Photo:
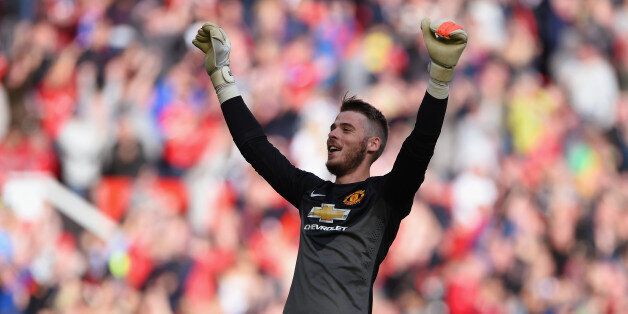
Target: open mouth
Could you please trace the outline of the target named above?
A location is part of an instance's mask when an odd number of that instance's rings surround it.
[[[342,148],[338,145],[334,143],[335,144],[330,143],[329,142],[327,146],[328,154],[329,155],[330,155],[334,153],[342,150]]]

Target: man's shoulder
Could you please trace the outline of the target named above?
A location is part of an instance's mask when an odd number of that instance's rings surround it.
[[[299,170],[301,179],[304,180],[306,180],[312,183],[317,184],[321,184],[325,182],[330,182],[321,178],[315,174],[311,172],[300,169]]]
[[[311,172],[299,169],[298,181],[302,187],[304,187],[303,193],[309,193],[310,190],[320,187],[327,184],[331,184],[331,182],[323,179]]]
[[[388,176],[388,174],[384,175],[378,176],[373,176],[368,179],[369,183],[375,186],[376,187],[381,187],[385,182]]]

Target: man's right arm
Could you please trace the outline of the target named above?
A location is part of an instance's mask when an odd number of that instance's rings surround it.
[[[218,26],[207,22],[199,30],[193,44],[205,53],[205,68],[210,77],[217,94],[227,125],[236,145],[244,157],[263,178],[281,195],[297,208],[302,194],[308,189],[324,181],[313,174],[301,170],[292,165],[285,156],[280,153],[268,140],[260,125],[244,102],[237,87],[229,66],[230,42],[225,32]]]
[[[269,142],[261,127],[245,104],[241,96],[237,96],[227,100],[220,105],[227,125],[237,147],[244,157],[263,178],[282,196],[297,208],[302,194],[308,189],[324,181],[311,173],[299,169],[292,165],[285,156],[280,153],[278,149]]]

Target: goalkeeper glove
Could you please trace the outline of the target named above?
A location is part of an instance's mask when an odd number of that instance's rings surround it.
[[[231,44],[224,30],[218,26],[212,23],[205,23],[198,31],[198,33],[192,43],[205,53],[205,60],[204,64],[206,70],[209,75],[219,100],[222,105],[228,99],[241,95],[236,86],[234,78],[229,67],[229,57]]]
[[[448,94],[448,83],[453,79],[454,68],[467,44],[467,33],[463,30],[461,26],[452,21],[441,20],[432,22],[427,18],[422,20],[421,27],[426,46],[431,60],[429,72],[431,79],[428,86],[428,91],[432,96],[442,99],[446,98]]]

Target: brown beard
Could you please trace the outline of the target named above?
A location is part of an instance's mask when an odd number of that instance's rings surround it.
[[[329,161],[325,164],[329,172],[337,177],[341,177],[357,168],[366,156],[366,149],[368,138],[365,138],[361,143],[352,149],[347,152],[347,156],[345,160],[335,164],[330,164]]]

